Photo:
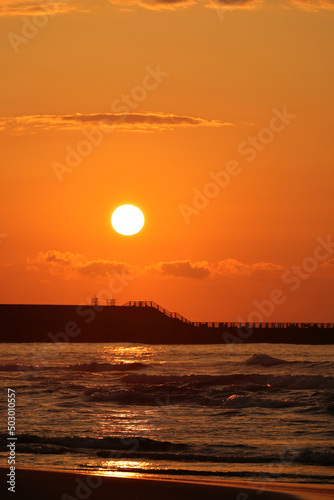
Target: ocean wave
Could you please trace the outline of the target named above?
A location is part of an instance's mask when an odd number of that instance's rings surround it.
[[[137,362],[133,363],[120,363],[116,364],[102,363],[86,363],[88,364],[83,363],[74,365],[68,365],[67,369],[75,371],[95,372],[114,371],[122,371],[139,370],[150,366],[143,363]]]
[[[89,450],[100,458],[139,459],[184,463],[241,464],[289,464],[293,463],[317,466],[334,466],[334,453],[328,449],[311,450],[306,448],[286,453],[283,458],[281,454],[273,452],[259,453],[260,449],[249,446],[228,444],[219,446],[220,450],[217,454],[217,445],[212,448],[208,447],[208,453],[197,452],[187,444],[156,440],[140,437],[112,437],[98,438],[73,436],[57,437],[50,437],[24,434],[18,436],[16,449],[19,453],[36,454],[50,454],[81,453],[85,450]],[[0,452],[7,452],[7,440],[5,434],[0,434]]]
[[[128,389],[114,390],[109,390],[105,387],[100,389],[92,389],[85,392],[86,401],[93,402],[109,402],[123,405],[154,406],[161,407],[161,410],[168,412],[168,407],[180,404],[192,404],[206,406],[218,406],[221,402],[221,398],[211,398],[208,396],[197,394],[193,392],[184,392],[180,393],[174,392],[166,395],[165,391],[159,391],[159,388],[149,388],[149,390],[143,392],[139,390]]]
[[[250,464],[269,464],[282,465],[295,463],[302,464],[325,466],[330,466],[334,465],[334,453],[328,450],[324,451],[317,451],[306,449],[299,452],[286,453],[283,460],[281,455],[275,453],[263,455],[253,454],[249,454],[247,449],[243,454],[240,450],[236,451],[232,445],[231,448],[226,454],[216,455],[207,455],[196,453],[157,453],[147,452],[143,453],[139,452],[122,452],[121,458],[134,459],[138,458],[145,459],[170,461],[174,462],[197,463],[227,463]],[[96,454],[102,458],[107,458],[106,451],[98,451]]]
[[[259,374],[238,374],[224,375],[159,375],[137,374],[129,374],[122,377],[123,382],[127,384],[131,384],[135,386],[144,385],[158,386],[165,385],[171,388],[176,386],[181,387],[201,388],[213,386],[229,386],[231,385],[244,387],[251,384],[255,384],[259,388],[296,389],[330,389],[334,388],[334,376],[310,375],[281,375]]]
[[[333,482],[333,477],[330,475],[307,475],[291,473],[284,473],[280,472],[276,473],[264,472],[236,471],[211,471],[205,470],[173,469],[152,469],[130,468],[113,468],[112,471],[136,473],[155,475],[189,476],[206,476],[217,477],[240,478],[248,478],[252,480],[258,480],[262,479],[266,480],[275,479],[286,480],[284,479],[302,480],[313,480],[313,482],[325,482],[329,484]]]
[[[304,449],[296,458],[295,461],[304,464],[314,465],[318,465],[333,466],[334,464],[334,453],[328,450],[324,451],[317,451],[308,449]]]
[[[93,373],[97,372],[118,371],[129,371],[138,370],[152,366],[140,362],[128,363],[116,363],[118,364],[102,363],[93,362],[91,363],[80,363],[71,365],[59,366],[35,365],[26,365],[18,363],[16,364],[10,364],[0,363],[0,371],[5,372],[12,372],[19,371],[17,372],[38,371],[57,371],[64,370]]]
[[[295,400],[279,399],[262,398],[258,397],[233,394],[225,400],[221,405],[228,408],[250,408],[254,407],[267,408],[286,408],[300,406],[303,404],[301,403],[297,403]]]
[[[60,455],[65,454],[70,452],[71,451],[67,448],[55,447],[44,445],[33,445],[17,444],[16,447],[16,452],[21,454],[26,453],[24,454],[47,455]],[[3,447],[0,443],[0,450],[3,450]]]
[[[188,449],[188,445],[181,443],[175,443],[167,441],[161,441],[148,438],[144,438],[140,436],[122,437],[112,436],[110,437],[98,438],[71,436],[57,437],[50,437],[26,434],[17,435],[17,446],[24,444],[37,447],[43,445],[49,445],[64,447],[70,449],[89,449],[121,451],[133,450],[140,451],[170,451],[178,452]],[[6,449],[7,442],[7,435],[0,433],[0,445]]]
[[[223,455],[219,456],[215,455],[207,455],[195,453],[177,453],[155,452],[127,452],[125,451],[120,453],[119,458],[126,459],[140,459],[162,461],[190,463],[210,463],[214,464],[221,463],[247,463],[251,464],[256,463],[270,463],[279,459],[279,456],[266,457],[252,456],[238,456],[234,454],[230,455]],[[101,458],[110,458],[110,453],[106,450],[101,450],[95,453]]]
[[[266,367],[279,365],[284,364],[288,364],[289,362],[285,360],[277,358],[272,357],[268,355],[262,354],[254,354],[244,362],[247,365],[260,365]]]
[[[159,394],[141,394],[135,391],[127,390],[112,391],[104,390],[100,391],[94,390],[95,391],[87,396],[87,400],[91,402],[115,402],[120,404],[133,405],[157,405],[159,401]]]
[[[334,403],[332,403],[325,407],[325,411],[330,414],[332,415],[333,414],[334,416]]]
[[[280,358],[276,358],[265,354],[260,353],[258,354],[254,354],[243,363],[249,366],[254,365],[258,365],[263,367],[267,367],[283,365],[292,365],[292,364],[308,368],[334,368],[334,363],[331,361],[324,361],[316,362],[304,360],[296,360],[288,361]]]
[[[118,390],[116,391],[103,389],[99,390],[88,390],[87,400],[90,402],[112,402],[123,405],[129,405],[158,406],[167,412],[170,405],[187,404],[193,404],[203,406],[223,407],[237,409],[252,408],[256,407],[263,408],[285,408],[302,406],[305,403],[300,403],[293,399],[274,399],[251,395],[235,394],[227,395],[223,393],[215,393],[214,396],[190,393],[174,394],[164,400],[164,395],[157,391],[151,390],[149,394],[131,390]]]

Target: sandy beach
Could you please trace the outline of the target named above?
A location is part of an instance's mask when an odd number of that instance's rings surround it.
[[[160,498],[158,500],[183,499],[202,500],[210,498],[210,500],[251,500],[261,498],[261,500],[328,500],[334,497],[334,485],[314,485],[278,483],[266,483],[266,489],[263,488],[263,483],[256,483],[250,488],[249,483],[243,482],[229,482],[223,483],[195,482],[153,479],[109,477],[103,476],[88,476],[84,474],[26,469],[16,469],[15,493],[7,491],[7,477],[8,469],[1,467],[1,498],[14,498],[18,500],[60,500],[88,499],[95,500],[113,498],[147,500]]]

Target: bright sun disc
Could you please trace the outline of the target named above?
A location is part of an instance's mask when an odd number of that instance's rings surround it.
[[[112,225],[116,232],[123,235],[133,235],[139,232],[142,228],[144,224],[144,216],[141,210],[135,206],[131,205],[122,205],[115,210],[112,215],[111,221]]]

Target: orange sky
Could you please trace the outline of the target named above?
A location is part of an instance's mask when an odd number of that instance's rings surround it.
[[[261,307],[264,321],[334,321],[332,303],[334,280],[333,181],[333,100],[334,5],[330,0],[239,1],[211,0],[156,1],[152,0],[37,1],[31,0],[2,0],[0,10],[0,28],[2,61],[0,135],[1,156],[0,303],[83,303],[96,293],[102,302],[113,295],[119,304],[132,300],[152,300],[195,321],[246,320]],[[138,235],[127,237],[116,234],[109,222],[114,208],[125,203],[137,204],[145,214],[146,224]],[[281,290],[281,300],[275,303],[275,290]]]

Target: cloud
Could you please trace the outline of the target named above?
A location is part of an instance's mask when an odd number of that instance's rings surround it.
[[[100,259],[90,260],[80,254],[76,254],[69,252],[62,252],[55,250],[40,252],[35,257],[27,259],[27,269],[30,271],[42,271],[63,278],[72,278],[80,276],[93,278],[100,277],[108,277],[119,274],[126,274],[134,276],[149,274],[167,276],[177,276],[191,278],[202,279],[210,276],[210,269],[207,262],[197,262],[193,263],[188,260],[184,261],[162,262],[142,268],[122,262],[111,260]]]
[[[254,9],[259,7],[263,2],[263,0],[209,0],[205,3],[207,7],[229,10]]]
[[[137,6],[148,9],[153,10],[174,10],[182,8],[186,8],[199,2],[196,0],[107,0],[112,4],[121,6],[123,11],[125,8],[129,8]]]
[[[268,262],[261,262],[253,264],[246,264],[239,261],[235,259],[230,258],[219,262],[216,271],[217,275],[251,275],[255,273],[274,273],[281,272],[285,269],[282,265],[275,264]]]
[[[231,258],[220,261],[216,266],[211,266],[211,276],[253,276],[266,274],[272,276],[282,276],[282,272],[291,268],[282,265],[263,261],[251,264],[243,263],[235,259]],[[334,259],[330,259],[320,265],[319,272],[321,275],[324,271],[328,271],[330,276],[334,271]]]
[[[46,15],[52,17],[59,14],[64,14],[75,11],[88,13],[95,10],[103,5],[103,0],[2,0],[0,7],[0,16],[44,16]],[[107,0],[109,4],[117,6],[123,11],[133,11],[136,6],[145,9],[159,11],[183,10],[193,6],[200,6],[214,9],[229,10],[246,10],[255,9],[264,4],[263,0]],[[334,10],[334,0],[290,0],[290,3],[302,9],[315,12],[321,10]]]
[[[6,0],[2,0],[0,6],[0,16],[47,16],[52,17],[60,14],[64,14],[75,11],[89,13],[104,5],[104,0]],[[233,9],[251,9],[256,8],[263,0],[107,0],[109,4],[118,6],[123,11],[131,11],[136,7],[152,10],[182,10],[195,5],[214,8]],[[317,3],[317,0],[310,0],[310,3]],[[322,1],[326,4],[326,0]]]
[[[262,0],[108,0],[110,4],[121,6],[122,10],[128,10],[137,6],[152,10],[171,10],[184,9],[194,5],[200,5],[206,7],[228,9],[251,9],[255,8],[262,3]]]
[[[121,262],[101,260],[94,260],[96,261],[91,261],[79,267],[78,270],[79,274],[91,277],[108,277],[112,275],[121,273],[132,274],[134,269],[134,267]]]
[[[252,272],[253,273],[260,273],[265,272],[275,273],[279,272],[280,273],[285,270],[285,267],[281,265],[268,262],[258,262],[260,263],[256,263],[251,266]]]
[[[38,253],[36,257],[27,259],[27,270],[32,271],[41,271],[58,277],[71,279],[79,276],[96,277],[108,277],[119,274],[125,274],[129,275],[136,274],[139,270],[135,267],[122,262],[102,260],[95,260],[91,261],[82,255],[69,252],[62,252],[55,250]]]
[[[62,278],[75,278],[82,277],[93,278],[110,277],[114,275],[125,274],[133,277],[146,275],[167,277],[165,276],[170,276],[200,280],[225,276],[248,276],[260,273],[273,274],[281,274],[285,269],[283,266],[268,262],[260,262],[252,264],[246,264],[232,258],[223,260],[215,264],[211,264],[206,261],[193,262],[189,260],[182,260],[158,262],[142,268],[141,267],[113,260],[99,259],[90,260],[81,254],[76,254],[69,252],[62,252],[54,250],[44,252],[40,252],[33,258],[27,259],[27,269],[30,271],[41,271]]]
[[[1,0],[0,11],[0,16],[14,16],[18,15],[35,16],[44,16],[46,15],[52,17],[59,14],[62,14],[73,11],[87,12],[91,11],[83,3],[78,0],[39,0],[41,1],[33,0]]]
[[[0,11],[0,16],[16,16],[20,15],[33,16],[40,16],[47,15],[51,17],[59,14],[63,14],[74,11],[88,13],[103,5],[104,0],[64,0],[1,0]],[[109,4],[118,6],[123,11],[131,11],[136,7],[152,10],[182,10],[195,5],[221,9],[251,9],[256,8],[263,0],[107,0]],[[315,4],[316,0],[312,0]]]
[[[151,267],[152,270],[161,274],[162,275],[167,275],[172,276],[189,278],[202,279],[209,277],[211,271],[207,261],[193,263],[187,259],[183,261],[161,262]]]
[[[46,252],[39,252],[36,257],[32,259],[28,259],[28,264],[32,266],[38,266],[42,264],[47,264],[59,266],[72,266],[76,265],[81,262],[85,258],[80,254],[74,254],[70,252],[62,252],[55,250],[51,250]]]
[[[46,263],[53,263],[59,265],[63,265],[68,266],[73,264],[76,259],[83,257],[79,255],[75,256],[75,255],[70,253],[70,252],[63,253],[54,251],[50,251],[45,254],[39,254],[38,260],[44,261],[42,260],[44,259]]]
[[[244,274],[250,274],[250,266],[242,263],[235,259],[230,258],[219,262],[217,268],[217,274],[223,275]]]
[[[329,259],[329,260],[323,263],[322,265],[325,267],[333,267],[333,271],[334,269],[334,259]]]
[[[332,0],[291,0],[291,3],[296,6],[305,10],[313,12],[316,12],[320,10],[334,10],[334,1]]]
[[[214,127],[233,126],[234,124],[217,120],[208,120],[200,118],[179,115],[156,113],[102,113],[86,114],[79,113],[70,115],[33,115],[10,117],[0,117],[0,130],[14,134],[31,133],[35,133],[39,131],[62,130],[73,131],[96,127],[100,127],[106,134],[114,129],[128,131],[158,131],[174,129],[176,127],[190,127],[195,126]]]
[[[73,269],[79,266],[84,259],[82,255],[69,252],[63,252],[52,250],[53,251],[39,252],[36,257],[27,259],[27,271],[42,271],[52,275],[67,278],[73,277]]]

